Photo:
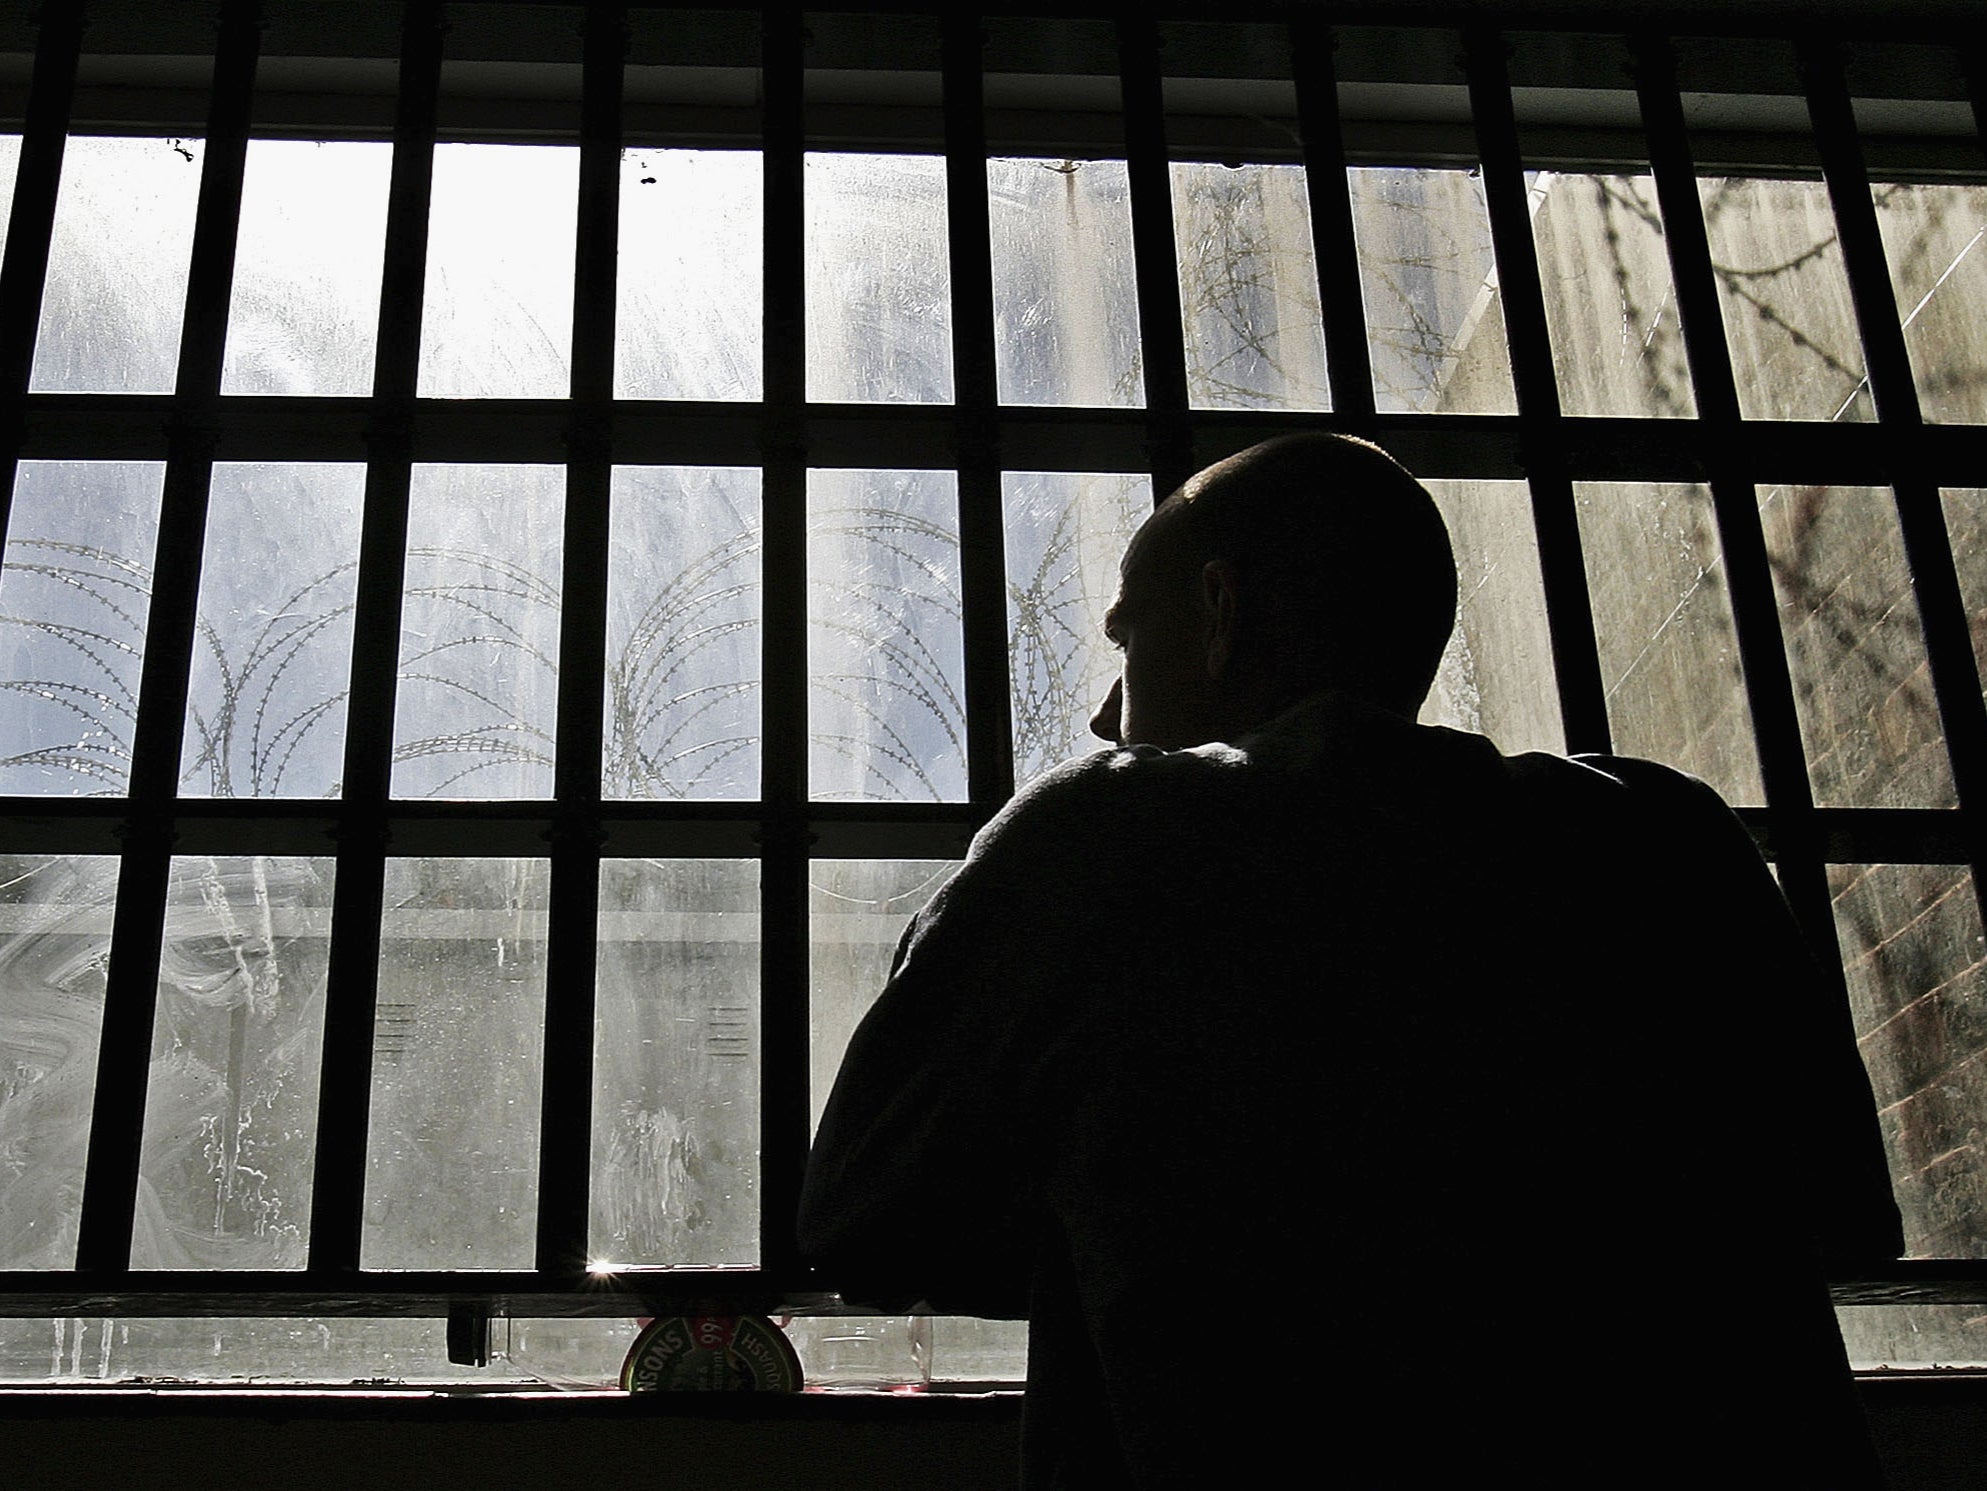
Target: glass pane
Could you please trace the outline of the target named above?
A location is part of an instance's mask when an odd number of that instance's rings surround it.
[[[569,393],[578,165],[576,147],[446,143],[435,146],[418,388],[423,397],[564,397]]]
[[[1570,175],[1545,172],[1532,175],[1534,235],[1562,410],[1571,415],[1690,416],[1694,407],[1653,178],[1648,175]]]
[[[805,159],[807,393],[810,400],[852,402],[948,402],[952,397],[949,260],[944,159],[930,156],[810,154]]]
[[[1117,675],[1119,657],[1102,636],[1103,615],[1116,596],[1119,562],[1132,535],[1153,509],[1150,477],[1141,475],[1034,472],[1003,473],[1010,652],[1010,681],[1015,779],[1019,784],[1062,761],[1098,748],[1103,744],[1087,730],[1088,721]]]
[[[1429,481],[1423,483],[1434,497],[1449,530],[1459,572],[1457,623],[1420,716],[1421,721],[1489,735],[1505,752],[1564,751],[1564,739],[1529,488],[1523,481]]]
[[[1708,178],[1698,184],[1742,413],[1748,418],[1868,420],[1874,417],[1852,303],[1826,186],[1817,181]]]
[[[413,469],[392,786],[393,795],[494,799],[552,797],[564,483],[564,469],[551,466],[417,466]]]
[[[1987,616],[1987,488],[1954,488],[1942,490],[1942,505],[1964,606],[1971,620],[1970,628],[1977,672],[1987,686],[1987,625],[1980,619]]]
[[[763,246],[763,169],[757,152],[642,149],[624,151],[621,173],[614,392],[616,398],[723,400],[757,400],[762,396]]]
[[[18,167],[21,138],[18,134],[0,134],[0,254],[4,252]]]
[[[951,472],[818,470],[809,472],[808,600],[809,626],[810,793],[816,799],[961,800],[967,795],[956,476]]]
[[[18,794],[115,794],[126,790],[164,471],[159,463],[22,461],[19,465],[0,585],[0,792]]]
[[[549,874],[545,859],[388,859],[384,896],[361,1266],[368,1269],[530,1268],[534,1263],[546,968],[544,960]]]
[[[391,150],[386,143],[253,140],[248,143],[222,381],[224,394],[359,396],[372,392]]]
[[[615,467],[612,475],[605,740],[603,795],[610,799],[753,799],[760,793],[761,501],[759,471],[733,468]]]
[[[1987,301],[1987,186],[1884,184],[1873,188],[1877,215],[1923,416],[1933,422],[1987,422],[1987,329],[1979,310]]]
[[[988,163],[998,391],[1001,402],[1021,405],[1142,406],[1144,402],[1127,171],[1123,161],[996,159]]]
[[[1621,753],[1653,758],[1701,776],[1734,805],[1758,805],[1764,798],[1710,491],[1699,485],[1577,483],[1576,500],[1614,748]]]
[[[818,1122],[854,1029],[886,983],[895,949],[907,923],[958,866],[957,861],[890,861],[816,860],[810,868],[810,1070],[812,1113],[810,1133]]]
[[[308,1240],[334,868],[331,858],[253,857],[175,857],[169,880],[150,1068],[147,1080],[139,1195],[131,1257],[133,1268],[287,1269],[304,1267]]]
[[[213,469],[196,638],[181,763],[181,792],[188,797],[335,797],[340,784],[365,467],[360,465],[216,463]]]
[[[751,1267],[759,1257],[759,868],[756,861],[684,860],[609,860],[601,863],[590,1248],[593,1258],[616,1266]]]
[[[352,1317],[321,1315],[308,1317],[69,1317],[54,1319],[0,1319],[0,1383],[42,1385],[163,1382],[314,1383],[344,1387],[363,1382],[421,1384],[529,1382],[535,1378],[498,1359],[483,1368],[448,1362],[446,1319]],[[493,1328],[498,1346],[514,1323],[499,1320]]]
[[[1889,1368],[1987,1367],[1987,1315],[1978,1304],[1862,1305],[1837,1305],[1836,1314],[1852,1368],[1858,1372],[1879,1371]]]
[[[1981,960],[1981,923],[1971,875],[1962,866],[1838,865],[1828,868],[1836,921],[1861,1051],[1870,1072],[1910,1256],[1987,1257],[1987,1166],[1982,1163],[1980,1115],[1987,1110],[1987,1062],[1987,964]]]
[[[1822,806],[1952,806],[1956,797],[1891,493],[1873,488],[1773,487],[1760,490],[1760,502],[1814,795]]]
[[[30,389],[51,392],[170,393],[175,383],[203,146],[197,139],[71,137],[66,144]]]
[[[1363,168],[1349,169],[1348,179],[1377,407],[1382,412],[1507,413],[1516,409],[1487,212],[1479,173],[1459,169]]]
[[[0,1157],[0,1269],[66,1269],[74,1267],[119,861],[113,856],[0,855]]]
[[[1303,167],[1290,165],[1229,166],[1199,162],[1176,162],[1171,165],[1174,224],[1187,355],[1190,404],[1197,408],[1322,410],[1330,407],[1316,269]]]

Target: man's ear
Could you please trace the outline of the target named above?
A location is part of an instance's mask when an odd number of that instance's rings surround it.
[[[1206,562],[1201,573],[1201,598],[1205,635],[1205,668],[1210,680],[1224,677],[1232,665],[1235,653],[1238,617],[1239,591],[1235,567],[1231,561],[1218,559]]]

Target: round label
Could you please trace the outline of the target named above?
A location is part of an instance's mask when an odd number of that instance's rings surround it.
[[[662,1317],[652,1320],[638,1335],[623,1363],[619,1385],[627,1392],[682,1391],[747,1391],[798,1392],[802,1385],[802,1369],[796,1353],[780,1328],[764,1315],[732,1316]]]

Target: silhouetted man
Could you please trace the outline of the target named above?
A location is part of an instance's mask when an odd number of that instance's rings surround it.
[[[1163,503],[1131,543],[1106,629],[1123,652],[1122,676],[1092,726],[1119,744],[1031,782],[976,840],[967,862],[908,929],[888,985],[856,1034],[821,1125],[802,1203],[801,1244],[846,1294],[882,1305],[1030,1318],[1023,1474],[1030,1487],[1211,1486],[1298,1479],[1343,1486],[1862,1485],[1877,1479],[1822,1281],[1821,1257],[1894,1257],[1902,1246],[1865,1078],[1840,999],[1828,994],[1746,832],[1702,783],[1641,761],[1501,755],[1482,737],[1412,724],[1454,623],[1455,573],[1447,535],[1428,493],[1375,446],[1321,435],[1270,442],[1208,469]]]

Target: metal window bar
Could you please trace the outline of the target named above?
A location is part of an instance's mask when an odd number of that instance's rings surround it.
[[[1161,501],[1185,481],[1195,468],[1194,418],[1189,407],[1182,312],[1172,210],[1170,166],[1166,143],[1157,25],[1148,17],[1118,21],[1121,97],[1124,122],[1149,459],[1155,500]]]
[[[1305,14],[1291,22],[1290,37],[1325,342],[1327,371],[1335,423],[1349,433],[1366,433],[1376,409],[1362,287],[1354,232],[1347,158],[1343,140],[1335,66],[1336,35],[1318,16]]]
[[[178,776],[215,439],[211,410],[218,393],[259,33],[259,4],[234,0],[223,11],[196,217],[130,771],[131,810],[118,886],[79,1230],[77,1266],[81,1274],[122,1272],[129,1267],[158,978]]]
[[[1531,495],[1566,742],[1569,751],[1607,751],[1612,743],[1570,474],[1560,454],[1563,426],[1508,71],[1507,45],[1502,33],[1479,27],[1464,32],[1465,64],[1471,109],[1479,140],[1484,186],[1520,421],[1522,458]]]

